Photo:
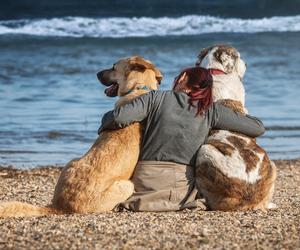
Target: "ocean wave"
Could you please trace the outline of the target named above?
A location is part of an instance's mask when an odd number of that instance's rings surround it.
[[[132,18],[119,17],[103,18],[73,17],[68,17],[45,19],[24,19],[18,20],[0,21],[0,35],[11,34],[17,34],[41,36],[72,37],[89,37],[112,38],[135,37],[166,36],[198,35],[202,34],[211,33],[231,32],[238,33],[276,32],[295,32],[300,31],[300,15],[280,17],[274,17],[257,19],[222,18],[210,16],[192,15],[188,15],[175,18],[167,17],[152,18],[148,17]]]

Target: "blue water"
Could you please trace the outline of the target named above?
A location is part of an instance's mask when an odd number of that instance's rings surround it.
[[[127,8],[122,5],[114,9],[107,1],[87,1],[84,8],[80,2],[66,2],[54,11],[54,7],[60,6],[57,2],[41,1],[36,5],[27,0],[27,12],[22,11],[20,0],[0,10],[0,165],[13,165],[19,167],[33,167],[41,165],[56,164],[63,165],[71,159],[84,154],[96,138],[101,116],[112,107],[116,99],[105,97],[104,87],[99,84],[96,78],[96,71],[109,67],[119,58],[138,54],[154,62],[165,73],[161,89],[170,89],[174,76],[183,68],[194,63],[199,49],[217,43],[226,43],[237,47],[247,64],[247,70],[244,82],[246,90],[246,104],[251,114],[261,117],[267,128],[267,132],[258,141],[267,151],[272,159],[300,157],[300,32],[300,12],[297,2],[286,1],[285,7],[280,6],[280,1],[260,1],[260,5],[255,1],[241,1],[244,5],[236,6],[230,11],[225,1],[213,1],[213,3],[193,6],[191,2],[183,3],[176,1],[169,10],[162,2],[147,2],[138,9]],[[257,11],[244,8],[254,5]],[[123,1],[128,6],[129,1]]]

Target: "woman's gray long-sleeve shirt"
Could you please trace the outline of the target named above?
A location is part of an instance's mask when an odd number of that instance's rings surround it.
[[[135,122],[143,122],[145,127],[141,150],[139,160],[148,161],[167,161],[190,165],[194,165],[196,154],[200,146],[204,144],[210,130],[213,129],[221,129],[239,132],[252,137],[256,137],[264,133],[265,129],[261,121],[255,117],[240,114],[229,109],[218,103],[214,103],[205,114],[201,115],[195,116],[197,110],[193,107],[189,108],[188,99],[188,95],[182,92],[164,91],[152,91],[135,99],[131,102],[106,113],[102,119],[102,125],[98,131],[109,129],[117,129],[122,128]]]

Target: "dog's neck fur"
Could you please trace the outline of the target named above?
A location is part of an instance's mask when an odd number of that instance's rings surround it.
[[[153,71],[151,70],[147,70],[143,73],[133,72],[127,77],[127,84],[122,84],[120,85],[128,87],[125,89],[121,89],[118,91],[119,99],[116,103],[115,106],[120,106],[125,104],[136,98],[141,95],[145,94],[150,91],[153,90],[157,90],[158,88],[158,82]],[[144,86],[146,86],[150,89],[143,89]]]
[[[213,86],[212,90],[213,96],[213,102],[227,100],[225,101],[231,100],[236,105],[230,105],[229,109],[230,108],[231,108],[235,111],[242,112],[240,113],[248,114],[248,110],[245,107],[245,92],[243,84],[239,77],[235,74],[228,74],[224,75],[213,75]],[[241,106],[237,108],[232,108],[235,106]],[[236,104],[240,102],[240,105]]]
[[[239,77],[235,74],[231,74],[227,74],[213,75],[213,100],[214,102],[222,99],[230,99],[241,102],[244,107],[245,103],[245,92],[243,84]]]

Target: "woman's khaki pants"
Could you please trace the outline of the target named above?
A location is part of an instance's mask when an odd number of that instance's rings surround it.
[[[196,199],[197,193],[194,180],[194,168],[191,166],[179,164],[171,162],[155,161],[139,161],[136,167],[132,179],[135,187],[135,193],[126,201],[120,204],[120,206],[132,211],[174,211],[181,210],[185,208],[196,208]]]

